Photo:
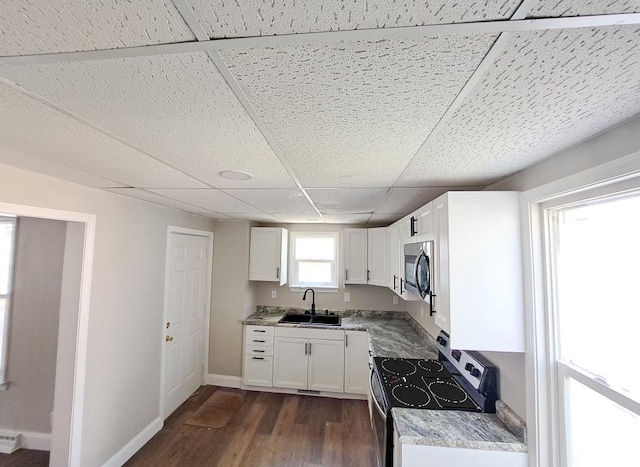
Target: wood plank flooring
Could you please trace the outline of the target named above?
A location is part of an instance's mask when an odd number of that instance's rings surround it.
[[[374,443],[369,421],[366,401],[346,400],[317,397],[268,393],[204,386],[165,421],[165,427],[144,446],[126,465],[131,466],[278,466],[330,466],[369,467],[375,465]],[[184,425],[185,420],[212,395],[214,391],[228,391],[241,394],[244,400],[242,408],[224,428],[213,429]]]
[[[346,400],[316,397],[257,392],[209,386],[203,386],[166,420],[164,428],[151,439],[126,465],[131,466],[240,466],[244,467],[327,466],[369,467],[375,465],[374,442],[370,426],[366,401]],[[228,391],[241,394],[243,398],[242,407],[224,428],[213,429],[184,425],[184,422],[216,391]],[[10,455],[0,454],[0,467],[25,467],[48,466],[49,452],[20,450]]]

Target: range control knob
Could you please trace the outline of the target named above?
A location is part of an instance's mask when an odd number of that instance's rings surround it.
[[[475,368],[472,363],[466,363],[465,366],[465,370],[470,372],[471,371]]]
[[[459,350],[452,350],[451,353],[452,357],[459,362],[461,357],[461,351]]]
[[[473,368],[470,373],[472,375],[470,376],[476,377],[476,378],[480,376],[481,373],[479,369],[477,368]]]
[[[438,344],[443,345],[441,346],[446,346],[447,342],[443,337],[439,336],[438,336],[436,340]]]

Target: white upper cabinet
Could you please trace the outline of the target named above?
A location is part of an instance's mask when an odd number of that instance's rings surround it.
[[[364,228],[352,229],[348,227],[345,231],[345,284],[367,284],[368,242],[368,229]]]
[[[387,287],[389,284],[389,228],[372,228],[368,230],[368,284],[373,285]]]
[[[251,227],[249,271],[249,280],[260,281],[275,281],[283,285],[287,283],[287,263],[288,241],[288,231],[282,228],[260,227]]]
[[[408,216],[408,220],[406,222],[406,234],[410,237],[408,241],[412,242],[429,241],[434,239],[433,224],[433,203],[430,202]]]
[[[523,286],[521,240],[519,209],[519,197],[517,192],[488,192],[449,192],[433,201],[436,257],[435,270],[435,323],[449,334],[451,346],[459,349],[516,352],[524,352]]]

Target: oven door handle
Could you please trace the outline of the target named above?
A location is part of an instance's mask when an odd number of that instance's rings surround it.
[[[376,408],[380,414],[384,419],[386,419],[386,415],[383,411],[378,402],[376,399],[375,394],[373,390],[373,379],[375,376],[374,369],[372,368],[370,375],[369,383],[370,389],[371,398]]]

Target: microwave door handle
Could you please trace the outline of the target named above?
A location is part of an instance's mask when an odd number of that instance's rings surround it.
[[[421,250],[416,259],[414,267],[414,271],[415,283],[418,293],[422,299],[423,298],[425,297],[425,291],[422,289],[421,284],[420,278],[418,274],[419,265],[420,259],[424,254],[425,253]]]

